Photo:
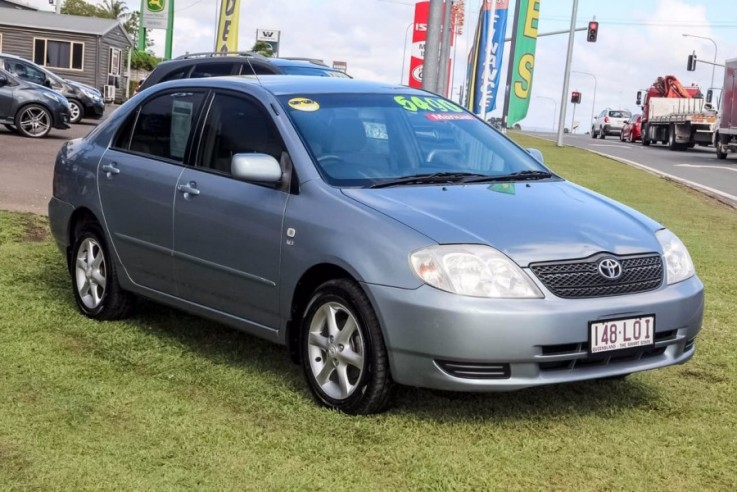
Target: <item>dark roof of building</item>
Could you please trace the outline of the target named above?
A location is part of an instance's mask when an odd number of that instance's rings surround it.
[[[121,28],[125,32],[119,20],[59,14],[52,12],[41,12],[9,8],[3,10],[0,19],[0,25],[20,26],[24,27],[98,35],[103,36],[117,27]]]

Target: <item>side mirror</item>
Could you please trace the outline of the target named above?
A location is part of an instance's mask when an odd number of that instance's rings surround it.
[[[540,162],[544,164],[544,157],[542,153],[539,149],[533,148],[526,148],[527,152],[535,159]]]
[[[42,85],[48,88],[52,88],[52,86],[51,81],[47,78],[45,78]]]
[[[234,155],[231,161],[231,175],[238,180],[253,182],[277,184],[282,178],[282,170],[278,161],[271,155],[255,153],[244,153]]]

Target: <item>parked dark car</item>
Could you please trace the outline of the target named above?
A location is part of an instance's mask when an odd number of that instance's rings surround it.
[[[347,74],[321,63],[304,59],[269,58],[255,53],[248,52],[228,53],[209,52],[183,55],[175,59],[159,63],[156,67],[136,90],[138,92],[161,82],[181,79],[236,75],[272,75],[276,74],[317,76],[326,77],[351,78]]]
[[[627,141],[631,143],[636,141],[641,140],[641,126],[642,114],[635,114],[629,118],[623,127],[620,137],[620,141]]]
[[[35,138],[46,137],[52,128],[63,129],[69,129],[69,104],[65,97],[57,92],[37,84],[19,79],[7,71],[0,69],[0,122],[7,128],[24,136]]]
[[[105,105],[100,91],[91,86],[83,83],[62,78],[49,70],[30,61],[14,55],[0,53],[0,67],[12,73],[21,79],[45,86],[59,92],[67,98],[70,108],[70,123],[77,123],[84,118],[99,119],[104,115]]]
[[[460,106],[435,94],[403,86],[354,80],[275,75],[270,77],[221,77],[160,83],[128,101],[85,138],[66,143],[56,158],[49,224],[70,273],[72,294],[82,314],[101,321],[130,315],[138,294],[288,346],[318,403],[352,414],[376,413],[387,407],[395,384],[459,391],[507,391],[543,385],[612,377],[684,363],[694,355],[704,309],[703,287],[685,245],[670,230],[639,212],[563,179],[543,164],[541,153],[527,151]]]

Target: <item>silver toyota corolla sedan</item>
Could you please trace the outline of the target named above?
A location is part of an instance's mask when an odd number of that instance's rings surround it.
[[[232,78],[191,79],[160,84],[135,96],[86,137],[66,143],[57,157],[49,212],[51,229],[69,267],[76,304],[84,315],[104,321],[129,315],[136,297],[146,297],[288,346],[318,403],[349,413],[362,414],[385,410],[395,383],[454,391],[500,391],[628,374],[685,362],[693,356],[704,307],[703,289],[685,245],[668,229],[630,208],[562,179],[542,164],[539,152],[524,150],[479,119],[446,99],[407,87],[345,79],[275,76],[256,79]]]

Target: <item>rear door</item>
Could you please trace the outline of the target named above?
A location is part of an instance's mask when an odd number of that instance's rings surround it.
[[[205,98],[205,91],[180,90],[159,95],[146,101],[122,126],[111,147],[104,155],[99,165],[97,180],[105,224],[114,247],[126,271],[134,283],[157,291],[174,294],[175,288],[172,275],[173,212],[175,188],[187,157],[197,115]]]
[[[174,223],[174,265],[181,298],[254,323],[261,326],[276,327],[279,319],[277,305],[283,217],[289,193],[278,188],[235,180],[230,173],[230,162],[233,155],[239,153],[267,153],[280,160],[285,147],[267,108],[257,100],[241,93],[216,92],[206,116],[195,167],[187,168],[180,177],[175,198]]]

